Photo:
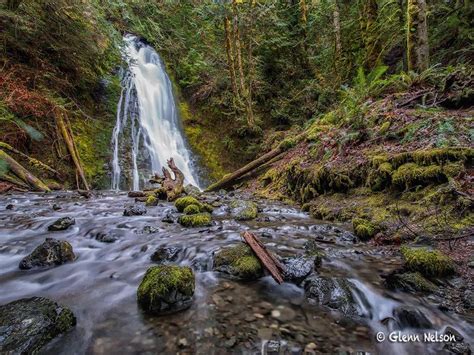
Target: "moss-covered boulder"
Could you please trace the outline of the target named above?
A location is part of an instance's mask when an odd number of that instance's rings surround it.
[[[189,184],[184,187],[184,191],[188,196],[192,196],[196,197],[200,195],[201,195],[201,190],[197,187],[191,184]]]
[[[130,205],[125,207],[123,214],[125,216],[138,216],[143,215],[147,213],[146,207],[140,204],[133,204],[135,205]]]
[[[46,238],[43,243],[33,250],[33,252],[21,260],[19,267],[21,269],[25,269],[40,268],[61,265],[67,262],[74,261],[76,257],[73,251],[73,249],[70,243],[66,241],[53,239],[54,238]]]
[[[380,230],[378,226],[368,220],[361,218],[354,218],[352,221],[353,226],[354,234],[358,237],[363,241],[368,240],[375,236]]]
[[[193,205],[195,204],[187,206],[184,210],[183,209],[184,214],[189,215],[197,214],[201,212],[200,209],[201,208],[197,205]]]
[[[435,285],[424,277],[421,273],[417,272],[406,272],[404,273],[394,272],[385,277],[385,283],[388,288],[394,290],[399,290],[407,292],[411,292],[430,293],[436,291],[436,285]]]
[[[29,354],[36,353],[46,344],[54,338],[72,328],[76,323],[76,319],[73,313],[68,309],[48,299],[40,297],[34,297],[32,298],[22,299],[0,306],[0,354]]]
[[[181,215],[178,219],[178,223],[185,227],[197,227],[210,226],[212,222],[211,214],[207,213],[196,213],[198,214],[185,215]]]
[[[201,204],[195,197],[191,196],[187,196],[179,198],[175,201],[175,206],[179,212],[184,212],[184,209],[189,206],[191,205],[195,205],[199,207]]]
[[[195,286],[195,280],[192,268],[169,265],[152,266],[146,272],[139,286],[137,293],[137,299],[138,303],[143,310],[152,314],[165,314],[177,312],[188,308],[192,304]]]
[[[430,250],[426,248],[411,248],[404,246],[400,249],[405,262],[405,268],[410,271],[418,272],[427,277],[440,277],[450,275],[454,273],[455,269],[453,261],[448,256],[437,250]]]
[[[159,202],[159,199],[154,195],[149,195],[146,200],[145,205],[148,206],[157,206]]]
[[[240,220],[242,221],[247,220],[251,220],[256,218],[258,214],[258,208],[256,204],[252,201],[240,200],[234,200],[229,204],[231,214],[236,220]]]
[[[253,280],[257,279],[263,275],[263,268],[260,262],[247,244],[242,243],[235,246],[219,250],[214,256],[213,265],[213,269],[216,271],[223,272],[239,279],[246,280]]]

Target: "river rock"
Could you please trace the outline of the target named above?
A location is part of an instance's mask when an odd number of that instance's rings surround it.
[[[424,314],[419,310],[415,308],[407,306],[402,306],[395,309],[393,313],[394,318],[395,318],[400,329],[412,328],[423,329],[427,329],[431,328],[432,324]]]
[[[177,312],[185,309],[191,306],[193,299],[195,284],[195,280],[192,268],[169,265],[152,266],[147,270],[139,286],[137,293],[137,299],[138,303],[144,311],[153,314],[167,314]]]
[[[52,224],[48,226],[48,230],[51,231],[60,231],[68,229],[71,226],[75,224],[75,219],[68,217],[62,217],[64,218],[60,218],[57,220]]]
[[[178,255],[182,250],[182,248],[180,247],[169,247],[159,246],[150,257],[152,261],[158,263],[162,263],[174,261],[177,259]]]
[[[316,257],[310,257],[298,256],[296,257],[291,257],[282,259],[282,263],[284,264],[285,268],[283,275],[285,281],[292,282],[298,284],[300,283],[315,270],[316,264],[315,266]]]
[[[172,213],[168,211],[164,217],[163,217],[161,221],[164,223],[168,223],[170,224],[175,223],[175,219]]]
[[[27,256],[20,262],[19,267],[21,269],[28,269],[40,267],[46,267],[60,265],[70,261],[74,261],[76,257],[73,251],[71,244],[66,241],[53,239],[54,238],[46,238],[44,243],[35,248],[33,252]]]
[[[106,232],[99,232],[95,234],[94,237],[97,241],[104,243],[112,243],[118,240],[118,237],[110,233]]]
[[[303,285],[305,291],[305,295],[308,299],[310,303],[325,306],[335,310],[337,310],[347,315],[358,315],[358,308],[352,294],[350,286],[350,282],[345,279],[314,275],[306,279]]]
[[[184,187],[184,192],[188,195],[196,197],[200,195],[201,193],[200,189],[197,187],[191,184],[189,184]]]
[[[143,205],[139,204],[133,204],[135,205],[126,206],[124,211],[123,214],[125,216],[134,216],[143,215],[147,213],[147,209]]]
[[[418,272],[410,272],[400,273],[396,271],[382,277],[386,278],[385,279],[385,283],[388,288],[394,290],[401,290],[407,292],[412,292],[431,293],[435,291],[437,287],[431,282],[425,278]]]
[[[241,243],[233,247],[225,248],[220,250],[214,255],[213,266],[214,270],[228,274],[236,278],[244,280],[253,280],[257,279],[263,275],[263,269],[261,264],[252,251],[249,246],[243,243]]]
[[[251,220],[256,218],[258,213],[258,208],[256,204],[252,201],[240,200],[233,200],[229,206],[231,215],[237,220],[241,220],[242,221],[247,220]]]
[[[38,352],[39,349],[55,337],[71,329],[76,323],[76,319],[73,313],[68,309],[48,299],[40,297],[34,297],[32,298],[22,299],[0,306],[0,353],[13,354],[29,354]]]

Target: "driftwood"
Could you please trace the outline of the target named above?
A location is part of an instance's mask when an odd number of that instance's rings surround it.
[[[165,167],[162,168],[163,176],[161,176],[156,173],[152,179],[150,179],[150,182],[155,183],[159,183],[163,186],[159,191],[166,195],[167,201],[173,201],[177,198],[183,193],[184,189],[184,175],[181,171],[175,164],[173,158],[170,158],[167,162],[168,166],[170,170]],[[175,177],[172,177],[171,172],[173,172]]]
[[[55,114],[56,124],[61,135],[65,143],[70,156],[76,168],[76,171],[80,178],[84,186],[85,190],[89,190],[89,186],[86,180],[79,154],[76,147],[71,130],[68,123],[63,116],[63,112],[60,111]]]
[[[12,191],[26,192],[29,190],[27,189],[20,188],[17,186],[9,182],[0,181],[0,194],[6,193]]]
[[[242,235],[245,241],[250,247],[261,262],[275,280],[279,284],[283,283],[283,278],[282,273],[284,269],[283,265],[278,261],[272,253],[268,251],[263,243],[252,233],[246,231]]]
[[[11,171],[21,180],[25,182],[35,189],[41,191],[50,191],[50,189],[39,179],[31,173],[20,164],[8,154],[1,150],[0,151],[0,161],[4,161]],[[4,174],[0,177],[5,180],[9,179],[8,182],[13,182],[8,177],[4,178],[8,174]]]

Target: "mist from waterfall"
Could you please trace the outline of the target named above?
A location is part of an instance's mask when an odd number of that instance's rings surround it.
[[[138,190],[145,184],[151,174],[155,172],[161,173],[162,167],[166,165],[167,159],[173,157],[177,166],[183,173],[185,177],[185,184],[191,184],[199,187],[197,175],[194,170],[190,152],[186,144],[181,127],[173,92],[172,84],[167,74],[163,63],[157,52],[150,46],[142,42],[137,37],[127,34],[124,38],[123,57],[128,67],[121,70],[121,81],[122,89],[117,109],[116,122],[112,137],[113,154],[112,165],[113,170],[112,183],[112,189],[119,190],[124,184],[123,180],[124,176],[123,152],[131,154],[131,163],[128,168],[131,172],[132,185],[128,189]]]

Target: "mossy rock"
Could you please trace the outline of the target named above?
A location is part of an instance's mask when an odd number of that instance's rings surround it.
[[[196,205],[189,205],[182,211],[187,215],[192,215],[200,213],[200,207]]]
[[[175,206],[179,212],[183,212],[185,208],[191,205],[193,205],[200,206],[201,204],[195,197],[191,196],[186,196],[184,197],[178,198],[175,202]]]
[[[229,205],[232,216],[237,220],[243,221],[246,220],[251,220],[256,218],[258,214],[258,210],[257,206],[254,202],[250,201],[240,200],[233,200]]]
[[[214,257],[213,266],[214,270],[226,273],[239,279],[246,280],[253,280],[257,279],[263,275],[263,267],[248,245],[241,243],[241,244],[231,247],[223,249],[217,252]]]
[[[145,205],[148,206],[157,206],[159,201],[157,197],[154,195],[149,195],[146,200]]]
[[[38,353],[41,348],[51,340],[61,334],[66,332],[76,325],[76,319],[73,313],[68,309],[51,300],[41,297],[31,297],[33,298],[22,299],[0,306],[0,354],[33,354]]]
[[[191,306],[193,299],[195,284],[195,280],[192,268],[170,265],[151,266],[146,272],[137,290],[137,299],[138,303],[142,309],[149,313],[156,314],[165,314],[177,312],[185,309]]]
[[[376,235],[380,230],[378,226],[371,222],[365,219],[361,218],[354,218],[352,221],[354,232],[354,234],[362,240],[365,241],[370,239]]]
[[[438,277],[447,276],[453,274],[455,271],[454,263],[448,256],[437,250],[429,250],[426,248],[411,248],[404,246],[400,249],[405,262],[405,268],[410,271],[418,272],[427,277]]]
[[[398,273],[396,272],[391,274],[385,279],[385,283],[388,288],[395,290],[400,290],[408,292],[412,292],[431,293],[436,290],[436,285],[435,285],[424,277],[421,273],[417,272],[412,272]]]
[[[198,227],[207,226],[211,225],[212,219],[210,214],[208,213],[196,213],[198,214],[184,215],[180,216],[178,219],[178,223],[185,227]]]
[[[44,242],[33,250],[33,252],[21,260],[19,268],[25,270],[35,268],[40,268],[58,266],[75,260],[76,258],[71,245],[69,242],[62,240],[57,240],[53,238],[46,238]]]

